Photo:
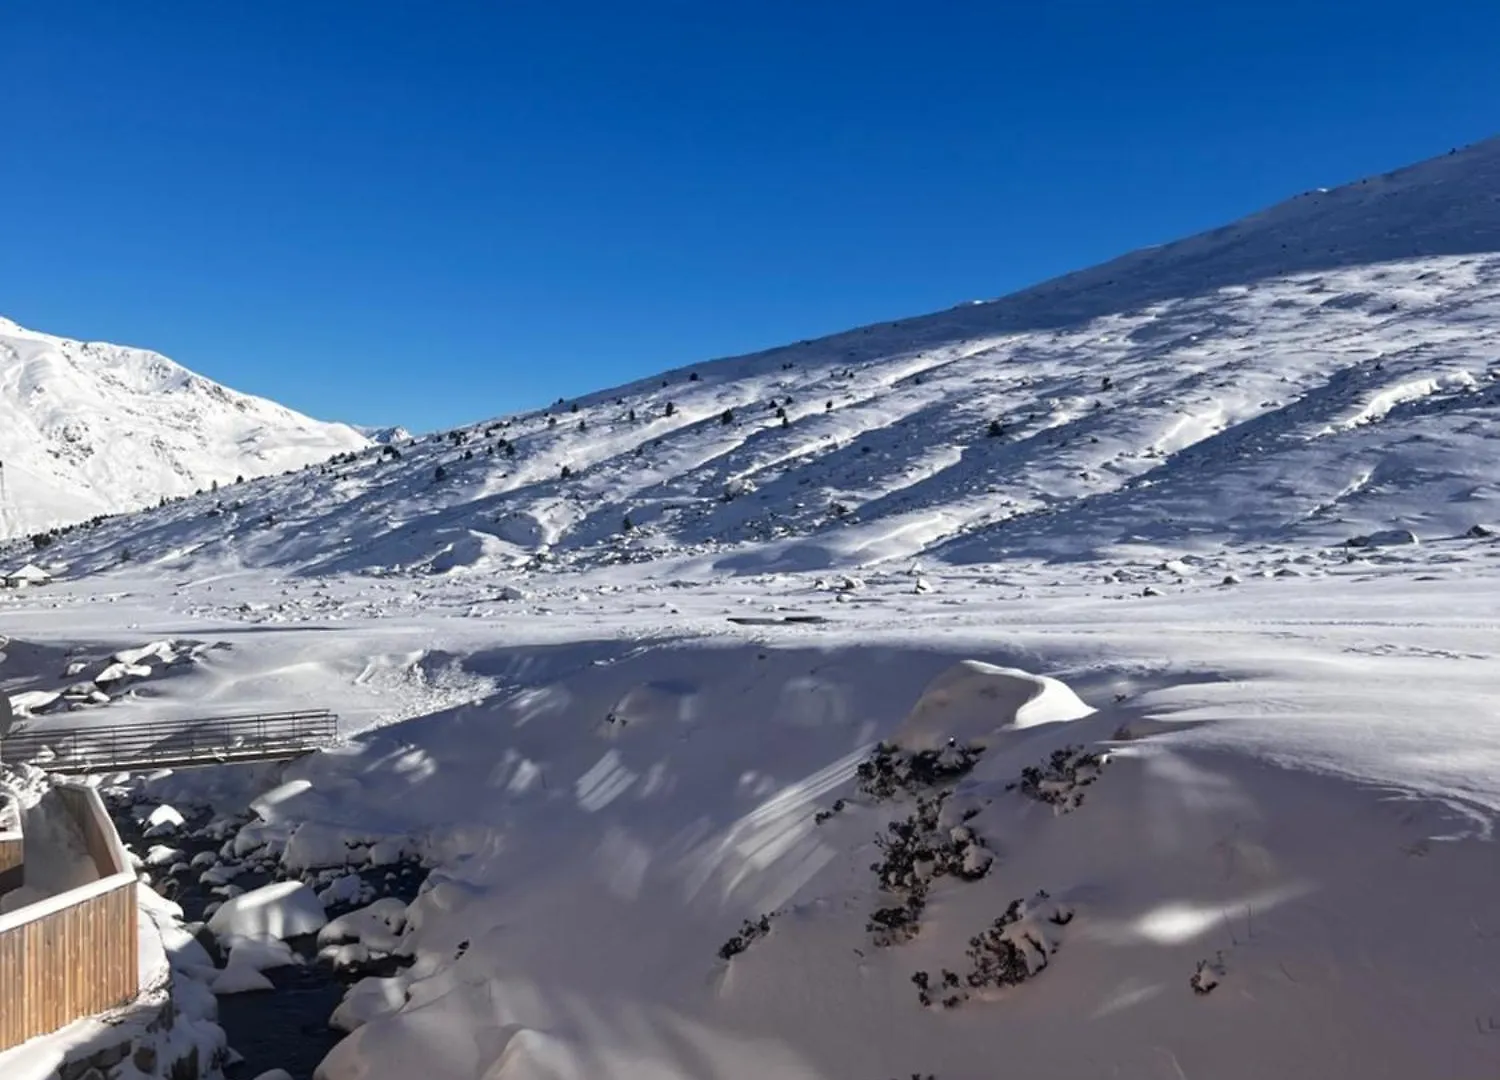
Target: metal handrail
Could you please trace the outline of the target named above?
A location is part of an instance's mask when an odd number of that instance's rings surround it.
[[[243,714],[185,720],[134,724],[30,728],[0,741],[0,761],[32,761],[56,771],[112,771],[151,766],[203,764],[236,760],[273,760],[316,750],[332,743],[337,735],[337,715],[328,710],[305,710],[294,712]]]

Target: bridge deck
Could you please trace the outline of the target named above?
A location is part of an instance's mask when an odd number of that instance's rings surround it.
[[[54,772],[90,773],[198,766],[235,762],[285,760],[326,747],[336,739],[338,716],[327,709],[310,711],[224,716],[198,719],[108,726],[55,727],[48,724],[32,725],[0,741],[0,759],[10,763],[29,762]]]

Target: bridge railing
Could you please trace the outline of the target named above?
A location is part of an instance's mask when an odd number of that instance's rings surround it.
[[[136,876],[97,790],[83,785],[62,785],[56,788],[71,818],[79,827],[97,876],[94,881],[0,915],[0,1052],[78,1020],[129,1002],[139,994]]]
[[[330,744],[336,738],[338,717],[328,709],[290,712],[234,715],[181,721],[63,727],[45,725],[29,727],[0,741],[0,759],[10,763],[31,762],[53,771],[85,773],[274,758],[281,755],[290,756]]]

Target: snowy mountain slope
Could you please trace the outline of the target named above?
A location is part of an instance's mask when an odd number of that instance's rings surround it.
[[[118,513],[237,479],[297,468],[337,451],[362,449],[369,441],[349,426],[318,422],[270,401],[229,390],[149,351],[94,342],[79,342],[24,329],[0,318],[0,457],[5,485],[0,502],[0,537],[23,535],[98,515]]]
[[[1499,516],[1493,470],[1500,356],[1500,139],[1388,175],[1301,198],[1202,236],[1138,253],[1006,298],[687,369],[426,440],[236,490],[231,501],[204,497],[71,538],[58,554],[82,567],[106,565],[122,545],[148,557],[330,571],[457,570],[522,564],[542,552],[554,567],[689,557],[725,571],[851,566],[923,553],[954,562],[1090,556],[1144,541],[1196,549],[1270,542],[1333,542],[1394,525],[1427,537],[1452,535]]]
[[[357,982],[332,1022],[355,1030],[322,1061],[320,1080],[836,1080],[1124,1077],[1357,1080],[1493,1076],[1500,1011],[1495,824],[1500,811],[1500,726],[1494,722],[1500,535],[1470,526],[1495,521],[1496,143],[1379,180],[1288,204],[1219,232],[1147,253],[1010,298],[675,373],[411,444],[404,441],[68,532],[38,558],[64,572],[46,589],[0,591],[0,626],[16,630],[0,679],[31,730],[334,706],[349,741],[284,766],[206,768],[130,781],[149,802],[214,802],[215,879],[270,870],[324,890],[413,854],[430,873],[392,949],[413,964]],[[278,1040],[331,1019],[314,994],[277,1000]],[[1390,526],[1410,527],[1424,543],[1343,547],[1334,543]],[[143,659],[134,681],[98,683],[101,664]],[[877,768],[921,748],[939,748],[935,767]]]

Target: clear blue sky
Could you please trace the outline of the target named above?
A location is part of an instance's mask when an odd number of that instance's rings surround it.
[[[1294,193],[1389,169],[1489,135],[1500,127],[1500,6],[1475,0],[1355,4],[1322,0],[975,3],[787,0],[215,3],[15,0],[0,7],[0,313],[43,331],[152,346],[211,377],[324,417],[428,429],[542,403],[674,366],[988,297],[1139,247],[1215,225]]]

